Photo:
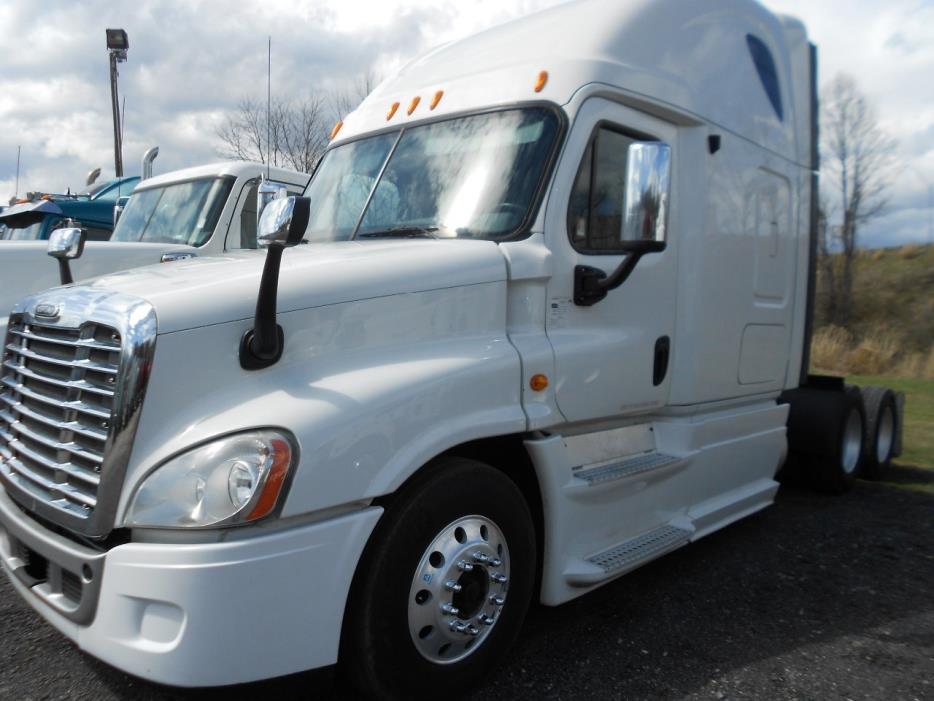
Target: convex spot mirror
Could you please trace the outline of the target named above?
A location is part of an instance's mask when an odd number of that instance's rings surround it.
[[[86,239],[86,231],[80,228],[60,228],[51,233],[48,243],[47,251],[48,255],[61,260],[65,260],[76,259],[82,255],[84,246]]]
[[[667,223],[671,168],[671,148],[662,142],[637,142],[629,145],[627,157],[625,199],[621,237],[627,249],[645,253],[664,250],[667,234]]]
[[[280,199],[276,199],[269,203],[263,211],[258,224],[257,239],[258,244],[263,247],[275,246],[288,247],[294,246],[302,241],[309,220],[310,206],[310,199],[305,197],[290,196]]]

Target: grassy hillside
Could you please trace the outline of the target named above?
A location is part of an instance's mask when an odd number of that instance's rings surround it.
[[[827,290],[826,281],[819,274],[814,344],[812,348],[812,365],[814,369],[842,373],[887,374],[910,378],[934,379],[934,245],[913,246],[860,252],[855,262],[853,312],[850,324],[845,329],[829,325],[824,317],[824,301]]]

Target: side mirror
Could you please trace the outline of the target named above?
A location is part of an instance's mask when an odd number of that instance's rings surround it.
[[[668,205],[670,190],[671,158],[671,147],[661,142],[636,142],[629,145],[627,155],[625,196],[620,236],[622,244],[618,250],[626,254],[619,266],[608,276],[602,269],[581,265],[575,266],[574,303],[579,306],[590,306],[605,298],[608,292],[622,285],[632,272],[643,255],[662,251],[666,248]]]
[[[257,241],[260,246],[267,247],[278,245],[285,247],[290,247],[299,244],[303,237],[308,223],[310,211],[310,199],[302,197],[289,196],[281,199],[275,199],[268,203],[260,216],[257,231]]]
[[[283,199],[277,199],[268,204],[260,217],[257,234],[257,240],[260,246],[267,248],[267,252],[258,295],[253,328],[247,331],[241,339],[239,354],[241,366],[249,371],[272,366],[281,356],[284,346],[284,332],[276,322],[277,287],[282,254],[285,248],[294,246],[301,242],[309,221],[310,198],[290,196]]]
[[[61,284],[72,284],[73,278],[70,269],[69,260],[76,259],[82,255],[87,235],[86,230],[74,227],[56,229],[51,233],[48,243],[47,254],[59,260]]]

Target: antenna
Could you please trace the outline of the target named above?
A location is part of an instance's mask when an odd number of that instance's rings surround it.
[[[270,176],[270,150],[271,146],[270,141],[271,113],[271,36],[268,36],[268,43],[267,68],[267,156],[266,160],[267,170],[267,180]]]

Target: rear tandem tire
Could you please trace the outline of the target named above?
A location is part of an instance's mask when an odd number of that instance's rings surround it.
[[[448,697],[457,697],[484,680],[516,640],[532,596],[537,564],[536,538],[531,514],[521,491],[507,475],[483,463],[459,457],[445,456],[434,461],[392,497],[364,552],[352,583],[341,639],[339,671],[344,680],[370,699],[414,698],[441,693]]]
[[[899,428],[895,394],[890,389],[874,386],[861,387],[862,397],[866,415],[866,432],[860,476],[869,479],[880,479],[890,464],[895,450],[895,443]]]
[[[820,491],[839,495],[851,488],[858,473],[865,441],[865,413],[859,388],[845,387],[841,384],[838,388],[804,387],[785,393],[785,400],[791,405],[788,422],[789,459],[784,471]]]

